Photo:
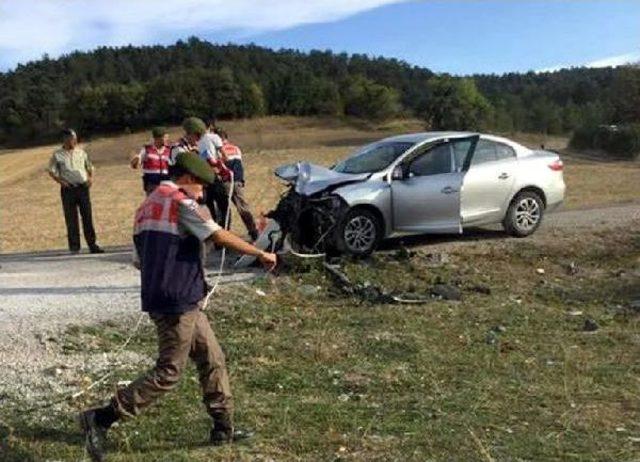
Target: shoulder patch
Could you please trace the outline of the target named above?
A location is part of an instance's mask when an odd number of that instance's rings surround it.
[[[190,198],[185,196],[185,198],[180,200],[180,202],[188,211],[192,213],[203,221],[208,221],[212,219],[210,213],[205,212],[204,208],[196,201]]]

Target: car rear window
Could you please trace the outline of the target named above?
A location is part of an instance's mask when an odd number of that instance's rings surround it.
[[[502,143],[494,142],[489,140],[481,139],[477,144],[472,160],[471,165],[476,165],[489,162],[517,157],[515,151],[509,146]]]

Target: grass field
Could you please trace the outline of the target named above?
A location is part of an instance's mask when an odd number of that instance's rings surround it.
[[[459,245],[433,244],[409,254],[391,249],[359,262],[344,260],[341,267],[353,281],[404,294],[425,294],[436,284],[446,284],[462,291],[461,301],[432,300],[414,305],[373,304],[339,292],[323,270],[312,266],[234,286],[223,286],[207,313],[226,352],[236,406],[237,425],[257,431],[250,443],[214,449],[205,445],[209,421],[201,407],[195,370],[190,366],[178,388],[134,422],[122,422],[110,433],[109,462],[178,461],[532,461],[632,461],[640,459],[639,314],[629,304],[640,297],[640,231],[636,228],[603,229],[552,231],[537,239],[469,240]],[[360,143],[396,132],[420,130],[417,122],[399,122],[375,128],[317,119],[270,118],[228,124],[228,130],[246,151],[249,197],[257,211],[274,205],[281,187],[270,172],[279,163],[307,159],[328,165]],[[83,443],[72,417],[77,410],[108,398],[118,380],[134,380],[143,365],[117,364],[115,376],[69,405],[25,412],[18,403],[0,402],[0,458],[3,462],[83,460]],[[56,186],[41,172],[51,147],[0,154],[0,168],[19,165],[17,156],[27,156],[37,167],[2,179],[2,251],[65,248],[64,229]],[[103,244],[128,243],[132,210],[142,198],[139,175],[127,168],[127,156],[147,138],[144,133],[95,140],[86,146],[98,167],[93,193],[98,233]],[[525,144],[560,149],[566,162],[567,207],[576,209],[637,200],[640,195],[640,167],[635,163],[595,161],[566,151],[566,140],[514,135]],[[85,351],[88,363],[121,346],[131,326],[115,319],[107,324],[72,328],[55,340],[57,348],[72,355]],[[127,348],[152,358],[155,354],[155,334],[147,323]],[[78,372],[76,386],[87,386],[99,377]]]
[[[454,249],[438,264],[424,251],[407,258],[393,253],[379,254],[365,263],[345,263],[344,269],[353,280],[403,292],[419,293],[440,282],[456,285],[463,293],[462,301],[435,300],[419,305],[368,304],[336,292],[327,276],[316,268],[223,290],[208,314],[226,351],[237,409],[237,424],[257,431],[252,443],[216,449],[205,446],[209,422],[201,408],[195,370],[189,368],[179,388],[134,422],[124,422],[111,432],[109,461],[294,461],[298,460],[405,461],[633,461],[640,456],[640,423],[638,315],[625,307],[630,299],[640,296],[640,232],[567,234],[545,242],[501,241],[489,247],[478,242]],[[3,461],[81,460],[82,442],[69,410],[22,413],[18,407],[6,410],[0,421],[0,455]],[[114,322],[106,325],[72,329],[58,340],[66,352],[86,351],[88,360],[119,347],[127,333],[127,327]],[[72,405],[76,409],[99,402],[112,393],[111,383],[133,379],[141,366],[118,367],[116,376]],[[148,326],[129,348],[153,357],[156,337]],[[597,331],[584,330],[587,318],[597,323]],[[89,384],[93,376],[79,382]]]
[[[329,165],[363,143],[396,133],[419,131],[423,128],[418,121],[398,121],[375,127],[330,119],[271,117],[262,119],[228,122],[225,126],[231,136],[244,150],[248,182],[246,192],[255,212],[268,211],[274,206],[283,187],[273,175],[274,167],[289,162],[308,160],[324,165]],[[66,237],[58,188],[43,171],[55,145],[2,153],[0,157],[0,198],[2,202],[0,238],[0,251],[4,252],[66,248]],[[104,245],[125,244],[130,242],[132,213],[143,198],[139,173],[128,168],[128,159],[148,139],[148,134],[143,132],[127,135],[100,138],[85,144],[86,148],[97,167],[96,182],[92,189],[95,222],[99,240]],[[586,159],[566,153],[564,157],[566,164],[565,177],[568,187],[566,208],[588,207],[628,201],[640,197],[640,164],[627,162],[600,162]],[[547,138],[537,135],[514,135],[515,138],[534,148],[543,143],[549,148],[565,151],[566,138]],[[233,220],[235,230],[244,234],[240,220],[235,216]],[[171,133],[174,138],[180,137],[179,128],[172,128]]]

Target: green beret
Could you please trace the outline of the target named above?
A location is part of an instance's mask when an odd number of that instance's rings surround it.
[[[153,137],[154,138],[161,138],[168,133],[165,127],[157,126],[158,127],[154,127],[151,132]]]
[[[212,184],[214,181],[216,176],[214,172],[207,162],[199,157],[197,154],[190,152],[182,152],[177,155],[175,161],[175,166],[190,173],[205,183]]]
[[[182,126],[184,130],[187,134],[192,134],[203,135],[206,131],[206,126],[204,122],[200,118],[194,117],[189,117],[184,120]]]

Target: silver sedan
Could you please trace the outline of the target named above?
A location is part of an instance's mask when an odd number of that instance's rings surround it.
[[[292,243],[306,251],[331,251],[356,255],[368,255],[383,239],[405,235],[437,233],[462,233],[465,228],[501,223],[508,234],[519,237],[528,236],[538,228],[545,212],[557,208],[564,200],[563,164],[557,153],[543,150],[532,150],[506,138],[483,134],[455,132],[428,132],[391,137],[365,146],[330,169],[307,163],[287,165],[276,169],[276,175],[289,183],[291,187],[271,214]]]

